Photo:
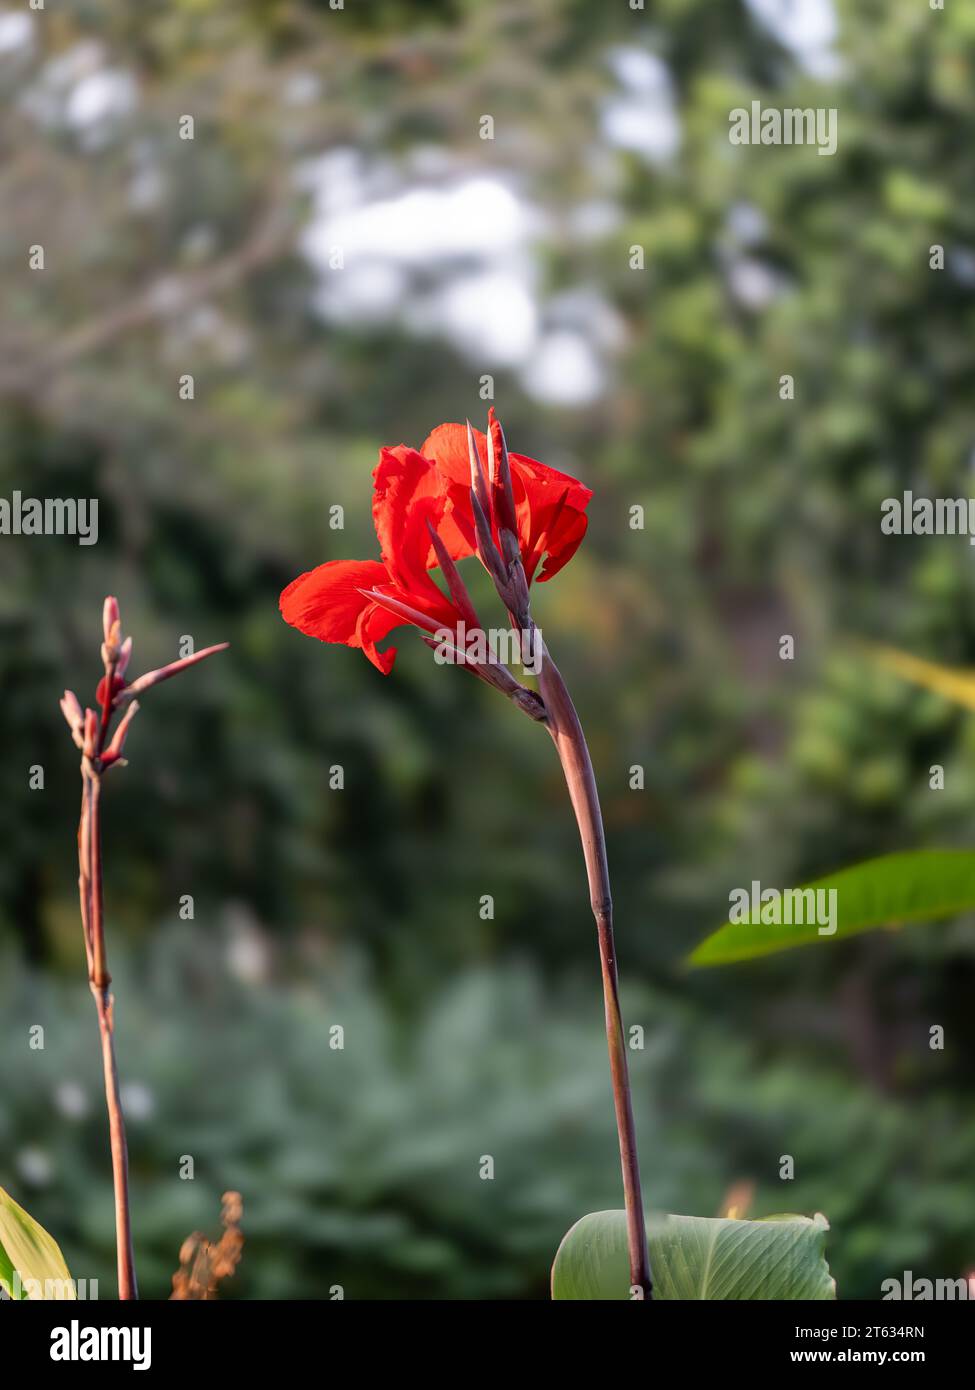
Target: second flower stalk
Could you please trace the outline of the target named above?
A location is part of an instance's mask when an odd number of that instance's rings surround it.
[[[459,624],[459,639],[438,620],[378,588],[358,590],[362,597],[401,620],[421,628],[425,642],[497,689],[550,732],[560,760],[580,834],[599,948],[607,1039],[624,1190],[631,1289],[635,1298],[652,1299],[652,1286],[625,1038],[620,1006],[611,893],[602,816],[592,764],[581,723],[563,679],[532,617],[529,584],[523,559],[509,457],[503,432],[492,412],[486,439],[487,461],[482,460],[474,432],[468,421],[467,434],[471,478],[470,499],[478,557],[490,576],[512,627],[532,657],[532,670],[537,670],[539,694],[522,685],[492,651],[486,657],[483,642],[474,651],[469,637],[485,633],[469,593],[443,539],[428,517],[425,524]],[[549,525],[553,529],[569,494],[563,491]],[[546,538],[537,541],[540,552]]]
[[[224,642],[184,657],[127,683],[126,674],[132,651],[132,637],[122,640],[118,600],[106,597],[103,609],[103,639],[100,652],[104,673],[96,689],[95,708],[82,709],[74,692],[66,690],[59,704],[81,758],[82,795],[78,834],[79,900],[90,988],[96,1005],[100,1037],[113,1177],[119,1299],[135,1300],[138,1294],[133,1248],[128,1173],[128,1152],[115,1045],[115,1019],[104,924],[103,849],[101,806],[103,778],[112,766],[125,767],[124,751],[126,740],[140,703],[134,697],[228,646]],[[124,709],[113,731],[113,718]]]

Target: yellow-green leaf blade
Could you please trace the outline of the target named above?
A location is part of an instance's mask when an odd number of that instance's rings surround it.
[[[14,1200],[4,1189],[0,1187],[0,1283],[11,1298],[28,1299],[60,1298],[73,1300],[76,1296],[73,1283],[60,1249],[53,1237],[21,1207]]]
[[[970,709],[975,709],[975,672],[967,670],[947,667],[930,662],[894,648],[884,647],[872,647],[871,651],[877,663],[906,680],[935,693],[952,702]]]
[[[964,850],[920,850],[894,853],[841,870],[807,884],[797,891],[836,891],[836,931],[829,935],[821,933],[817,922],[799,923],[726,922],[695,949],[690,958],[691,965],[704,966],[732,963],[807,944],[829,942],[878,927],[891,927],[955,916],[975,908],[975,852]]]

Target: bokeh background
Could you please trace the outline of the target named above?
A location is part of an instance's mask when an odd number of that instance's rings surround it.
[[[688,972],[686,953],[726,917],[729,891],[754,879],[779,887],[892,848],[972,843],[975,731],[965,714],[868,666],[850,640],[870,636],[955,666],[975,660],[972,550],[963,539],[882,538],[879,502],[904,490],[966,496],[973,452],[975,10],[906,0],[619,0],[278,2],[77,0],[38,12],[7,0],[0,11],[0,495],[99,497],[100,541],[0,537],[3,785],[0,815],[0,1182],[58,1237],[73,1272],[114,1291],[112,1200],[94,1013],[86,985],[76,894],[77,763],[56,703],[66,684],[91,700],[103,594],[118,594],[137,672],[172,658],[181,635],[233,649],[148,698],[106,796],[107,907],[130,1138],[137,1261],[144,1294],[165,1297],[184,1235],[216,1228],[223,1189],[242,1191],[247,1245],[230,1297],[542,1298],[555,1246],[575,1218],[621,1202],[594,936],[575,829],[550,741],[491,691],[444,667],[407,631],[387,680],[357,653],[303,639],[278,619],[279,588],[324,558],[374,556],[368,497],[379,444],[420,441],[441,420],[484,419],[487,375],[512,447],[579,475],[594,488],[589,537],[567,570],[535,593],[536,614],[578,700],[604,798],[627,1021],[646,1030],[632,1061],[647,1199],[658,1209],[709,1216],[735,1200],[753,1214],[824,1211],[840,1296],[871,1299],[888,1276],[958,1277],[974,1264],[975,923],[970,919],[815,947],[724,970]],[[838,108],[839,152],[729,145],[728,113],[751,102]],[[781,634],[796,637],[796,660],[779,660]],[[44,272],[27,269],[32,244],[45,246]],[[928,789],[933,762],[946,767],[945,790]],[[29,765],[44,765],[45,789],[29,790]],[[929,269],[930,245],[945,246],[946,269]]]

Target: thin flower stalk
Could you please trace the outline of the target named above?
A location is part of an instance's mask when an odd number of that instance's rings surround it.
[[[637,1296],[650,1299],[652,1288],[618,981],[605,837],[593,769],[581,724],[564,682],[531,616],[530,585],[552,579],[574,554],[585,533],[590,492],[580,481],[521,454],[510,454],[500,425],[491,409],[487,434],[479,436],[471,425],[444,424],[433,431],[418,451],[403,445],[382,449],[374,474],[373,515],[381,552],[379,560],[331,560],[297,577],[280,595],[280,610],[286,622],[317,639],[361,649],[382,675],[391,671],[397,652],[377,645],[397,626],[414,625],[427,645],[506,695],[532,719],[547,726],[558,753],[581,837],[599,949],[612,1082],[624,1188],[631,1284]],[[488,572],[532,670],[538,673],[539,693],[520,684],[491,650],[474,649],[468,642],[471,621],[484,635],[455,562],[476,554]],[[440,569],[448,594],[432,581],[429,571]]]
[[[485,492],[483,474],[477,443],[468,424],[472,476],[471,501],[478,522],[479,554],[517,631],[530,632],[533,651],[540,652],[539,689],[546,713],[545,722],[558,753],[581,838],[600,957],[606,1031],[624,1191],[631,1287],[648,1301],[653,1295],[625,1038],[621,1011],[613,921],[613,908],[603,823],[595,776],[583,728],[563,678],[531,616],[530,595],[517,536],[508,452],[499,423],[488,435],[492,515],[484,516],[481,499]],[[492,540],[495,530],[501,538],[503,555]]]
[[[74,693],[66,690],[59,704],[76,746],[81,753],[82,794],[78,838],[80,908],[90,988],[95,1002],[99,1027],[113,1175],[119,1299],[134,1300],[138,1295],[133,1249],[128,1177],[128,1151],[116,1053],[114,1003],[106,946],[103,879],[103,846],[101,805],[103,778],[112,766],[125,766],[124,747],[140,703],[132,697],[229,645],[221,644],[184,658],[126,685],[125,676],[132,648],[131,637],[121,642],[119,609],[116,598],[107,597],[103,608],[102,677],[96,693],[97,712],[89,707],[83,711]],[[112,720],[123,705],[126,711],[112,732]]]

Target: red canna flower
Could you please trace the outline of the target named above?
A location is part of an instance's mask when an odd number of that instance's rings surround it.
[[[593,492],[576,479],[527,456],[513,453],[508,455],[517,531],[526,578],[530,584],[544,555],[548,557],[538,577],[540,582],[550,579],[571,559],[587,530],[586,508]],[[434,463],[445,484],[450,510],[447,523],[454,523],[461,544],[450,552],[457,559],[477,552],[470,499],[471,475],[467,426],[444,424],[433,431],[421,446],[421,453]],[[473,432],[482,458],[487,458],[490,488],[499,487],[499,471],[493,462],[500,459],[505,446],[501,426],[492,407],[489,413],[490,441],[478,431]],[[449,532],[444,538],[450,546]],[[498,541],[496,525],[493,538]]]
[[[446,423],[432,432],[419,452],[404,445],[383,448],[374,475],[373,516],[381,554],[380,561],[329,561],[295,579],[280,595],[280,610],[287,623],[320,640],[361,648],[378,670],[388,675],[395,660],[395,648],[379,652],[377,646],[394,628],[408,622],[429,632],[479,626],[463,585],[451,562],[480,552],[471,497],[472,474],[468,427]],[[539,581],[550,579],[571,558],[585,533],[590,490],[573,478],[524,455],[508,455],[513,513],[527,581],[531,580],[546,554]],[[503,488],[500,461],[505,442],[492,408],[489,417],[490,440],[478,431],[471,431],[481,457],[488,460],[488,488]],[[505,511],[488,507],[495,543],[500,545],[497,517]],[[443,572],[451,597],[446,596],[429,572],[438,568]]]
[[[551,735],[561,763],[581,838],[599,947],[607,1033],[623,1181],[631,1285],[648,1299],[652,1291],[627,1062],[627,1050],[620,1007],[606,848],[595,778],[582,727],[567,689],[531,614],[530,584],[541,564],[540,581],[553,577],[574,554],[586,530],[590,491],[575,479],[527,457],[508,454],[501,426],[490,410],[488,436],[452,423],[437,427],[418,451],[402,446],[382,449],[374,477],[373,517],[380,546],[380,560],[329,562],[297,578],[280,595],[280,611],[288,623],[321,640],[360,647],[383,674],[391,670],[396,651],[378,652],[377,645],[393,628],[406,622],[442,639],[447,628],[446,656],[501,691]],[[519,684],[483,641],[485,634],[454,562],[475,554],[490,576],[513,633],[526,642],[533,661],[521,663],[538,676],[538,693]],[[430,574],[439,567],[449,594],[444,594]],[[425,635],[424,640],[439,651],[440,643]]]

